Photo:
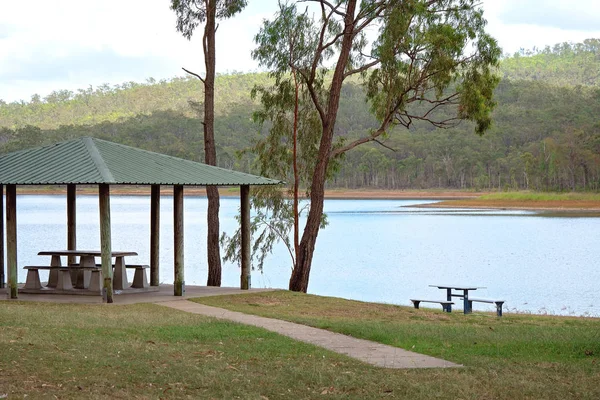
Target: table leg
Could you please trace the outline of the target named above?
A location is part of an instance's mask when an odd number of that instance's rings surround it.
[[[27,289],[41,289],[42,287],[40,280],[39,273],[38,269],[28,269],[27,271],[27,275],[26,282],[24,288]]]
[[[101,292],[103,285],[102,272],[100,269],[96,269],[91,271],[91,275],[90,282],[88,289],[93,292],[96,292],[101,293]]]
[[[76,288],[85,289],[89,288],[91,277],[91,268],[95,268],[95,256],[80,256],[80,266],[90,268],[90,269],[80,269],[76,271],[76,275],[75,286]]]
[[[113,290],[122,290],[128,287],[128,283],[125,264],[124,257],[116,257],[115,264],[113,282]]]
[[[49,273],[48,284],[47,282],[47,287],[54,288],[56,288],[58,283],[58,276],[59,272],[58,269],[51,269]],[[62,266],[61,261],[61,257],[58,255],[53,255],[51,259],[51,263],[50,266]]]
[[[447,291],[447,301],[452,301],[452,296],[451,289],[450,288],[446,289]]]
[[[463,290],[464,312],[464,314],[468,314],[471,313],[471,309],[469,300],[468,299],[468,290]]]
[[[60,268],[62,269],[57,269],[58,273],[58,280],[56,288],[58,290],[63,290],[68,291],[73,289],[70,272],[67,268]]]

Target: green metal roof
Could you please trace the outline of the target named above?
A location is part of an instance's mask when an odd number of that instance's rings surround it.
[[[283,182],[262,177],[229,170],[131,147],[95,138],[85,137],[54,144],[0,155],[0,184],[34,185],[93,184],[173,185],[224,186],[251,185],[275,185]]]

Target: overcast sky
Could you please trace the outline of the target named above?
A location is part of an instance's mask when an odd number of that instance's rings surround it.
[[[34,93],[44,96],[54,90],[67,89],[75,91],[80,88],[95,87],[104,83],[119,84],[128,81],[144,82],[148,78],[161,79],[184,75],[181,67],[202,73],[201,34],[187,42],[175,29],[175,15],[169,8],[170,0],[34,0],[20,1],[0,0],[0,99],[7,101],[29,100]],[[505,53],[513,53],[521,48],[543,47],[561,42],[580,42],[587,38],[600,38],[600,0],[483,0],[489,31],[499,42]],[[217,72],[256,71],[258,66],[251,60],[250,51],[254,48],[253,39],[264,18],[269,18],[276,9],[277,0],[249,0],[247,8],[232,20],[221,22],[217,36]]]

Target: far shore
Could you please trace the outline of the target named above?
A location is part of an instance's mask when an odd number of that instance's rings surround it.
[[[458,209],[462,208],[471,209],[489,209],[512,210],[549,211],[579,212],[592,213],[600,213],[600,202],[596,201],[574,200],[555,200],[539,201],[529,200],[525,201],[513,200],[498,200],[478,199],[449,200],[428,204],[417,205],[420,208],[439,208]]]
[[[545,211],[551,210],[558,211],[600,212],[600,201],[583,199],[538,200],[520,199],[498,199],[480,198],[490,193],[484,192],[441,190],[389,190],[333,189],[325,191],[325,198],[330,199],[354,199],[405,200],[409,199],[428,200],[440,200],[433,204],[422,204],[417,207],[430,208],[452,208],[489,209],[507,209]],[[66,195],[66,186],[19,186],[17,190],[19,194],[36,195]],[[116,185],[111,187],[111,195],[150,195],[150,186],[122,186]],[[189,196],[206,196],[206,191],[204,187],[185,187],[185,194]],[[229,188],[219,188],[221,197],[239,197],[239,190],[236,186]],[[78,186],[77,193],[81,195],[94,195],[98,193],[97,186]],[[172,195],[172,188],[164,185],[161,189],[161,195]]]
[[[429,199],[433,200],[464,199],[475,198],[486,193],[482,192],[475,192],[440,190],[373,190],[351,189],[333,189],[331,190],[326,190],[325,197],[331,199]],[[39,195],[66,195],[66,186],[19,186],[17,190],[18,194]],[[150,195],[150,186],[123,186],[115,185],[110,188],[111,194],[118,195]],[[206,191],[204,187],[185,187],[185,194],[192,196],[206,196]],[[229,188],[219,188],[220,195],[224,197],[239,197],[239,190],[236,186]],[[77,187],[77,193],[84,195],[92,195],[98,193],[97,186],[86,186],[82,185]],[[165,186],[161,188],[161,194],[166,195],[172,195],[172,187]]]

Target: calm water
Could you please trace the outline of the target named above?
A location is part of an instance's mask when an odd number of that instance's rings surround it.
[[[310,293],[362,300],[408,305],[410,297],[444,298],[441,290],[428,287],[429,284],[460,283],[488,287],[475,293],[479,297],[505,298],[508,310],[521,312],[600,316],[600,264],[597,259],[600,240],[600,218],[546,217],[523,211],[485,211],[421,209],[410,206],[429,202],[410,200],[329,200],[324,204],[331,224],[319,234],[309,288]],[[49,263],[49,258],[37,256],[37,251],[66,248],[66,200],[64,196],[19,196],[17,201],[19,282],[25,282],[23,266]],[[113,250],[133,250],[139,253],[130,263],[149,263],[149,196],[112,196]],[[188,285],[205,285],[207,274],[205,255],[206,197],[185,197],[185,280]],[[77,196],[78,249],[99,249],[99,230],[98,201],[96,196]],[[277,249],[267,262],[263,273],[253,272],[252,287],[286,288],[290,274],[290,261],[286,250],[282,247]],[[173,282],[172,198],[164,195],[161,202],[161,282]],[[239,200],[226,198],[221,205],[221,229],[230,233],[235,229]],[[236,265],[224,264],[223,286],[239,286],[239,269]],[[486,304],[476,304],[476,310],[492,309]]]

